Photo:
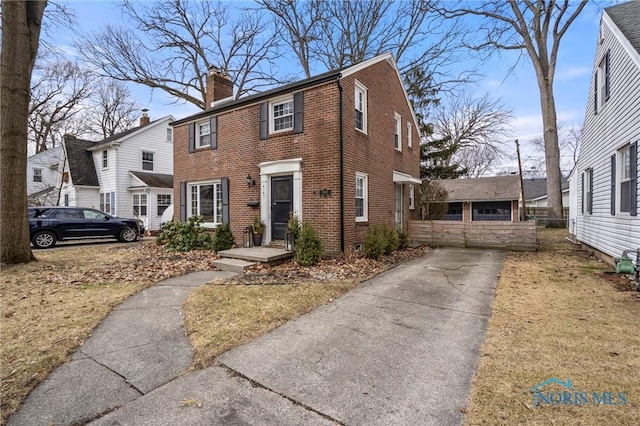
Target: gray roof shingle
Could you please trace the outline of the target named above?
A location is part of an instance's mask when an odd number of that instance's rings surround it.
[[[530,200],[538,198],[547,195],[546,178],[537,178],[535,179],[523,179],[525,201],[526,200]],[[563,191],[567,189],[569,185],[567,177],[561,177],[561,188]]]
[[[133,171],[128,172],[141,181],[148,187],[161,188],[173,188],[173,175],[162,174],[145,172]]]
[[[635,0],[628,2],[605,8],[605,11],[624,35],[636,51],[640,54],[640,0]]]
[[[74,185],[79,186],[99,186],[99,183],[92,155],[88,149],[96,145],[96,142],[65,136],[64,140],[71,179]]]
[[[520,196],[519,175],[509,175],[507,176],[502,176],[475,178],[433,180],[443,186],[448,194],[448,201],[454,202],[473,201],[497,201],[518,200]]]

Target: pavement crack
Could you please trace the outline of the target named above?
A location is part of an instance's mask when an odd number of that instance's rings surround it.
[[[124,376],[117,371],[102,363],[93,357],[85,353],[85,354],[90,359],[106,369],[120,377],[127,385],[138,393],[140,398],[146,394],[143,392],[134,385]]]
[[[364,292],[356,290],[351,290],[351,292],[367,295],[373,297],[377,297],[389,300],[415,305],[434,308],[447,311],[455,312],[477,316],[486,317],[490,317],[490,314],[481,313],[462,310],[436,305],[425,303],[412,301],[408,301],[403,299],[390,297],[377,294],[371,294]]]
[[[327,414],[321,412],[308,405],[289,396],[274,390],[254,380],[224,364],[218,361],[218,365],[226,369],[231,374],[235,377],[241,378],[247,381],[252,387],[257,388],[263,389],[267,391],[275,394],[291,402],[292,403],[318,415],[338,425],[344,426],[346,424],[339,420],[334,418]]]

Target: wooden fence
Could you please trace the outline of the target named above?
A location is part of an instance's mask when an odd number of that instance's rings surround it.
[[[448,221],[425,221],[413,220],[408,222],[408,233],[413,242],[426,245],[477,248],[489,248],[522,251],[535,251],[537,246],[536,222],[492,222],[488,221],[476,222]]]

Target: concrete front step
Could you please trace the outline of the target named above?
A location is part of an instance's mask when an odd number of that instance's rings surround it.
[[[213,266],[223,271],[235,272],[236,273],[241,273],[249,267],[255,265],[255,262],[250,262],[238,259],[228,258],[222,258],[212,262]]]
[[[217,253],[220,257],[225,258],[241,259],[246,261],[266,263],[273,265],[293,257],[293,252],[288,252],[283,249],[271,248],[264,246],[258,246],[260,247],[238,248],[220,251]]]

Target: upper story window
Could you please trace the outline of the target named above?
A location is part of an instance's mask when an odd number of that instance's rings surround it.
[[[103,150],[102,153],[102,167],[106,169],[107,167],[108,169],[108,152],[107,150]]]
[[[394,145],[396,150],[401,151],[402,149],[402,136],[401,117],[398,113],[394,113]]]
[[[33,171],[33,182],[42,182],[42,169],[34,168]]]
[[[412,127],[411,123],[407,123],[407,146],[411,148],[412,146]]]
[[[211,145],[211,134],[210,123],[208,119],[207,121],[196,124],[196,147],[199,148],[206,147]]]
[[[167,128],[166,133],[166,141],[168,142],[172,142],[173,140],[173,129],[171,128]]]
[[[274,133],[293,129],[294,121],[294,102],[292,97],[289,98],[277,100],[270,103],[270,133]]]
[[[595,114],[603,107],[610,97],[610,51],[608,50],[603,58],[600,62],[596,71],[595,80]]]
[[[368,220],[368,175],[361,173],[356,173],[355,188],[355,218],[356,222],[363,222]]]
[[[154,169],[153,165],[154,161],[154,153],[152,152],[147,152],[143,151],[142,154],[142,169],[144,170],[153,171]]]
[[[355,83],[355,128],[367,134],[367,88],[357,81]]]

